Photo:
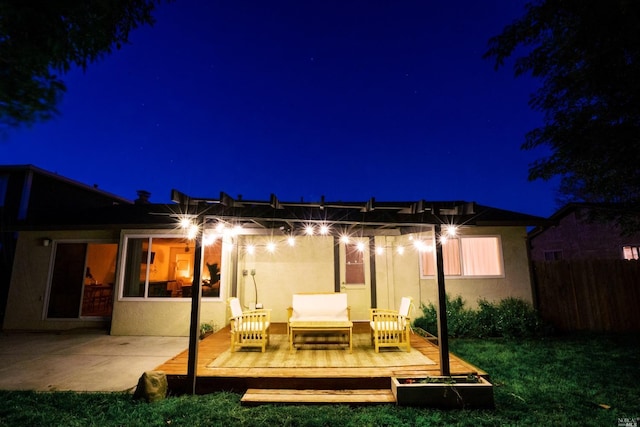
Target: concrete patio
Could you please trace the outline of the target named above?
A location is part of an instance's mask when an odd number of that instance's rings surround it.
[[[71,391],[109,392],[130,390],[134,388],[143,372],[154,369],[188,347],[188,337],[111,336],[102,331],[81,331],[57,333],[1,333],[0,338],[0,390]]]

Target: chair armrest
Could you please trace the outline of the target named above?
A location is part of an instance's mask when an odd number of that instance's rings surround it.
[[[373,320],[374,316],[385,314],[396,314],[399,312],[396,310],[390,309],[374,308],[370,308],[369,311],[369,321]]]
[[[375,316],[388,316],[399,315],[399,314],[398,310],[388,309],[372,308],[374,309],[370,309],[370,313],[372,317]]]

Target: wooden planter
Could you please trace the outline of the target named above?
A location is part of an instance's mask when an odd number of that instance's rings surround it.
[[[466,376],[452,376],[450,377],[406,378],[392,377],[392,390],[398,405],[446,408],[452,409],[457,408],[494,408],[493,388],[492,384],[482,377],[477,377],[473,382]]]

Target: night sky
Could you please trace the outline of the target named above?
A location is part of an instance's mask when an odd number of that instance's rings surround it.
[[[542,124],[542,115],[530,110],[527,99],[538,83],[527,77],[514,79],[511,64],[496,72],[491,61],[482,59],[488,39],[523,13],[524,1],[504,0],[467,1],[233,0],[179,0],[158,7],[155,26],[133,31],[130,44],[83,71],[75,69],[65,77],[68,88],[56,119],[27,129],[13,130],[0,143],[0,164],[30,164],[133,200],[140,188],[151,192],[151,202],[169,202],[172,187],[195,197],[217,197],[221,191],[248,199],[268,200],[272,192],[282,201],[318,201],[323,194],[327,201],[358,201],[462,200],[546,217],[556,210],[555,183],[527,182],[528,165],[544,152],[520,150],[526,132]]]

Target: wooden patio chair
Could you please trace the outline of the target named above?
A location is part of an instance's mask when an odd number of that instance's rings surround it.
[[[266,351],[266,347],[269,342],[270,310],[257,310],[243,311],[239,299],[234,296],[227,301],[231,312],[230,324],[231,336],[231,352],[235,352],[237,347],[256,347],[261,348],[262,353]]]
[[[371,339],[377,354],[379,351],[380,347],[397,347],[409,352],[411,347],[410,344],[410,313],[413,303],[411,297],[403,297],[400,306],[399,310],[384,309],[374,308],[370,309],[370,319]]]

